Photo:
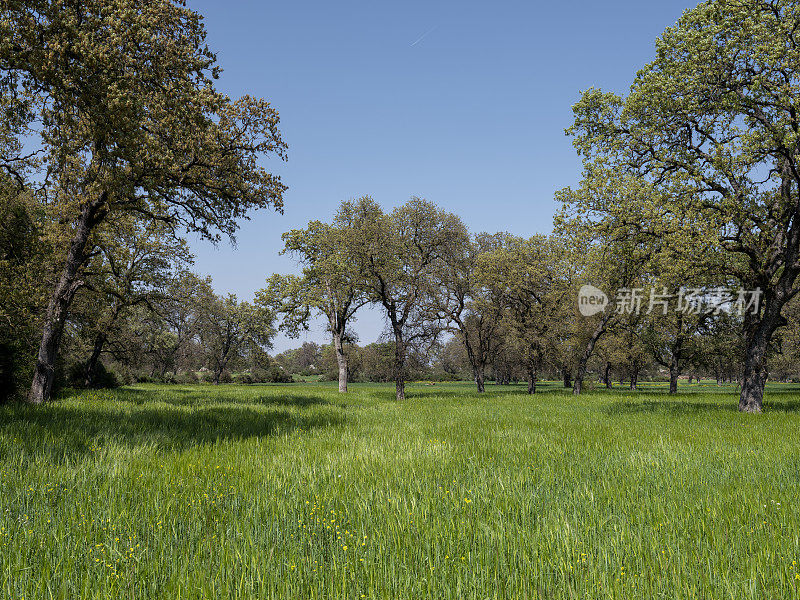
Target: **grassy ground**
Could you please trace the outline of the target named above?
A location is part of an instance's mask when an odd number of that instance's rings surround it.
[[[757,417],[737,414],[734,389],[683,384],[681,396],[667,397],[663,385],[646,385],[637,393],[599,391],[575,399],[553,384],[531,399],[518,388],[494,388],[479,399],[468,385],[409,386],[409,400],[395,404],[391,386],[364,385],[341,397],[331,385],[141,387],[76,395],[40,409],[0,409],[0,599],[169,598],[800,598],[800,387],[773,385],[768,393],[768,412]]]

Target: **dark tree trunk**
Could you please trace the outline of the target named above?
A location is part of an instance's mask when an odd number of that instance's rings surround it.
[[[779,308],[774,307],[778,303],[773,301],[770,306],[765,308],[765,313],[761,321],[750,328],[746,338],[746,347],[744,365],[739,404],[739,411],[753,413],[762,413],[764,390],[767,378],[767,366],[766,361],[769,342],[774,332],[783,323]]]
[[[396,377],[395,381],[396,385],[396,400],[401,401],[405,399],[405,383],[404,379],[401,375]]]
[[[767,352],[770,341],[777,328],[785,325],[786,321],[781,314],[782,308],[797,293],[793,289],[798,273],[798,248],[800,244],[798,231],[796,208],[791,227],[786,238],[786,245],[779,256],[783,264],[782,272],[778,282],[772,289],[765,290],[763,308],[763,312],[759,320],[756,315],[745,315],[745,337],[746,343],[739,404],[740,412],[759,413],[763,411],[763,398],[767,375]],[[781,197],[783,202],[797,204],[794,188],[795,182],[788,159],[784,159],[781,168]]]
[[[531,368],[533,369],[529,369],[528,376],[528,394],[536,394],[536,388],[537,372],[535,368]]]
[[[461,329],[464,339],[464,344],[469,364],[472,368],[475,381],[478,393],[485,393],[485,362],[484,354],[479,347],[478,352],[481,354],[476,354],[471,343],[468,339],[467,335],[462,325]],[[495,381],[499,383],[497,376]]]
[[[562,368],[562,372],[563,388],[572,388],[572,375],[570,370],[566,365]]]
[[[484,373],[485,369],[484,365],[478,364],[474,369],[474,375],[478,393],[485,393],[485,377]]]
[[[104,206],[107,195],[103,194],[100,198],[85,205],[76,222],[75,230],[59,280],[50,298],[44,319],[42,335],[30,391],[27,399],[29,403],[38,404],[48,401],[51,397],[55,374],[55,365],[65,320],[76,292],[82,283],[79,279],[79,273],[87,258],[87,245],[92,230],[105,216]]]
[[[87,388],[91,388],[96,385],[97,367],[105,342],[105,338],[103,334],[96,336],[92,352],[86,364],[85,371],[84,386]]]
[[[402,333],[399,329],[395,328],[395,363],[394,363],[396,391],[396,400],[401,401],[405,399],[405,379],[404,375],[405,359],[405,348]]]
[[[607,362],[604,369],[603,378],[603,383],[607,389],[612,389],[612,381],[610,376],[611,364]]]
[[[680,374],[676,360],[673,360],[670,366],[670,371],[669,394],[673,395],[677,394],[677,390],[678,378]]]
[[[628,368],[630,381],[629,390],[636,390],[638,385],[638,378],[640,369],[640,365],[638,359],[634,359],[629,362],[629,366]]]
[[[575,379],[573,387],[573,395],[580,395],[582,391],[582,384],[585,377],[588,362],[592,355],[597,342],[606,331],[608,323],[611,319],[614,313],[610,312],[604,314],[600,322],[590,338],[584,351],[578,362]]]
[[[338,367],[338,379],[339,387],[338,389],[340,393],[346,393],[348,384],[348,368],[347,357],[343,349],[342,334],[341,332],[334,332],[333,338]]]

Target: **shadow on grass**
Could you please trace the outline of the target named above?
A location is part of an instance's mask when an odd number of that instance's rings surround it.
[[[738,395],[732,395],[727,398],[721,398],[715,402],[695,400],[693,395],[688,394],[682,397],[681,394],[660,400],[655,400],[647,398],[638,399],[634,397],[616,402],[608,406],[606,410],[609,414],[663,414],[684,415],[701,414],[714,412],[729,413],[738,412]],[[774,413],[778,412],[791,413],[800,413],[800,400],[796,392],[792,392],[792,398],[781,398],[779,394],[772,392],[764,399],[764,413]]]
[[[688,397],[682,399],[659,400],[645,399],[632,399],[614,402],[605,409],[609,414],[618,415],[645,414],[671,414],[675,415],[698,414],[713,412],[729,412],[736,411],[738,406],[734,403],[695,401]]]
[[[221,387],[197,386],[187,388],[163,386],[155,389],[139,388],[121,388],[104,393],[115,401],[140,405],[156,402],[176,406],[198,406],[218,401],[227,405],[269,405],[300,408],[318,405],[331,405],[329,401],[318,395],[294,393],[288,388],[281,389],[280,393],[270,394],[258,393],[260,386],[225,386]]]
[[[193,408],[142,405],[134,407],[122,404],[117,408],[107,405],[80,407],[55,403],[44,407],[14,406],[0,409],[0,432],[14,439],[14,449],[33,456],[47,454],[56,464],[76,454],[89,454],[108,443],[120,444],[131,447],[154,447],[170,450],[183,450],[208,444],[252,438],[285,435],[295,431],[344,425],[345,419],[341,413],[328,410],[301,411],[284,408],[261,410],[234,404],[223,406]]]

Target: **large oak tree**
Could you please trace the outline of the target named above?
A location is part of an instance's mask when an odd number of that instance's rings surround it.
[[[206,33],[200,15],[188,9],[181,0],[121,1],[86,0],[3,0],[0,9],[0,102],[14,123],[14,131],[28,142],[0,155],[0,167],[40,184],[52,214],[63,224],[64,249],[60,276],[50,294],[29,401],[39,404],[51,396],[55,360],[69,306],[82,282],[81,272],[90,257],[96,236],[108,216],[124,210],[146,220],[159,220],[214,240],[233,233],[250,209],[270,206],[281,209],[284,185],[258,163],[266,155],[285,157],[285,146],[278,131],[278,114],[266,101],[249,97],[233,100],[214,87],[220,69],[205,42]],[[33,148],[33,154],[24,157],[22,147]]]
[[[573,131],[576,144],[587,160],[625,169],[665,189],[662,206],[666,210],[689,206],[705,215],[716,227],[720,242],[731,255],[729,271],[745,288],[764,290],[764,300],[757,314],[748,314],[744,325],[745,339],[744,373],[739,405],[740,411],[761,412],[767,371],[767,351],[774,332],[786,322],[781,310],[798,293],[797,277],[800,272],[800,78],[797,66],[800,62],[800,3],[795,0],[710,0],[685,13],[674,27],[667,29],[656,44],[656,58],[638,73],[627,98],[593,89],[585,93],[575,108],[576,119]]]

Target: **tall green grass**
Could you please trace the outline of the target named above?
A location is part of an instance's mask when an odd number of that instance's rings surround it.
[[[679,397],[667,397],[663,385],[647,385],[637,393],[599,391],[574,398],[553,384],[531,398],[515,387],[494,388],[479,398],[468,385],[409,386],[409,400],[396,404],[393,387],[357,384],[346,397],[325,385],[140,387],[76,394],[43,408],[0,408],[0,598],[24,599],[127,598],[776,598],[800,598],[800,388],[772,385],[765,415],[738,415],[735,390],[708,385],[683,386]]]

